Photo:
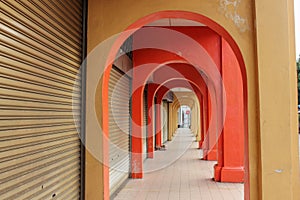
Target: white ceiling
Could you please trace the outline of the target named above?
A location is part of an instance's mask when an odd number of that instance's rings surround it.
[[[144,26],[206,26],[203,24],[195,21],[183,19],[169,18],[165,18],[163,19],[159,19],[161,20],[154,21]]]
[[[191,92],[191,90],[189,89],[183,88],[177,87],[179,88],[175,88],[171,89],[171,91],[176,92]]]

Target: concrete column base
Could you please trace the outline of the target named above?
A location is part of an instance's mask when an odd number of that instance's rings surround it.
[[[204,149],[203,152],[204,156],[205,155],[202,160],[215,161],[217,161],[217,150],[215,149],[213,149],[210,151],[206,149]]]
[[[131,174],[130,178],[135,179],[142,179],[143,177],[143,173],[131,173]]]
[[[214,181],[221,182],[221,173],[222,167],[218,166],[218,164],[215,164],[214,167]]]
[[[203,140],[202,138],[199,142],[199,144],[198,148],[201,149],[203,148]]]
[[[154,158],[154,152],[148,152],[147,154],[147,158]]]
[[[245,182],[244,181],[244,167],[221,167],[216,164],[214,167],[214,180],[220,182],[241,183]]]

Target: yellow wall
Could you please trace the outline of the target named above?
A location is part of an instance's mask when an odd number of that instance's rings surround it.
[[[296,75],[294,30],[293,11],[292,0],[288,1],[278,1],[275,2],[256,0],[256,9],[257,32],[257,60],[258,64],[259,100],[259,124],[261,132],[259,141],[262,159],[260,164],[261,174],[262,197],[265,199],[300,199],[299,192],[300,192],[299,177],[299,165],[297,149],[298,142],[297,125],[296,98]]]
[[[88,52],[109,37],[124,30],[132,23],[148,14],[164,10],[181,10],[195,12],[207,16],[223,26],[231,35],[237,43],[242,53],[247,69],[248,99],[248,113],[250,189],[251,199],[300,199],[299,190],[299,168],[297,155],[298,151],[297,145],[296,82],[294,47],[293,18],[293,11],[292,0],[272,1],[268,0],[242,1],[235,10],[231,5],[226,10],[221,7],[223,0],[218,1],[198,0],[174,0],[170,1],[162,0],[151,1],[147,0],[140,1],[128,0],[89,0],[88,11]],[[101,150],[100,139],[94,129],[95,125],[93,110],[96,104],[96,115],[101,124],[101,84],[98,85],[98,90],[96,94],[90,88],[94,87],[95,81],[90,81],[95,69],[101,70],[102,65],[91,66],[92,61],[88,60],[87,79],[87,140],[91,142],[95,148]],[[87,199],[100,199],[103,193],[102,176],[102,164],[87,153],[86,176],[86,193]],[[235,13],[247,21],[246,25],[233,20],[230,16]],[[103,57],[108,52],[102,52]],[[98,138],[96,143],[94,137]],[[109,44],[106,49],[109,50]]]

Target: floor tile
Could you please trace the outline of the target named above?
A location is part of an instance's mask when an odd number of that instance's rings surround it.
[[[200,159],[202,152],[197,147],[197,143],[194,138],[189,129],[178,129],[175,136],[172,141],[166,143],[167,150],[163,151],[155,151],[154,159],[147,159],[144,164],[145,172],[143,179],[130,179],[126,185],[122,188],[115,198],[115,200],[124,199],[133,200],[131,199],[148,200],[174,200],[178,199],[189,200],[243,200],[243,184],[227,183],[217,183],[212,180],[213,174],[213,167],[216,162],[214,161],[204,161]]]

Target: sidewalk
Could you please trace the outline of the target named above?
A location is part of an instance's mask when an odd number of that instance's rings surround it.
[[[213,173],[213,166],[216,162],[199,160],[201,152],[197,148],[197,144],[189,129],[178,129],[173,141],[166,143],[167,149],[166,151],[156,151],[155,154],[154,159],[147,159],[144,164],[145,173],[143,179],[129,179],[128,183],[121,190],[114,199],[117,200],[130,200],[134,199],[141,200],[145,199],[146,200],[174,200],[178,199],[189,200],[243,200],[243,184],[219,183],[212,181]]]

